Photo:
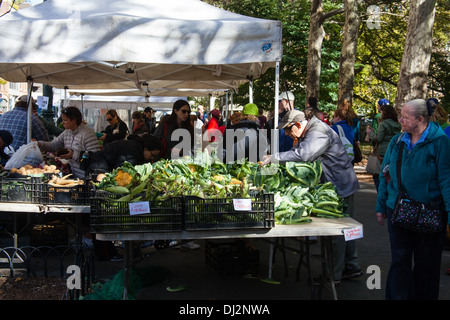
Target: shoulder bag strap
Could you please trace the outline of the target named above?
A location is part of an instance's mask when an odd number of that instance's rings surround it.
[[[402,163],[403,153],[404,142],[401,141],[400,143],[400,147],[397,160],[396,166],[397,172],[397,176],[398,188],[399,192],[403,190],[401,180],[401,167]]]

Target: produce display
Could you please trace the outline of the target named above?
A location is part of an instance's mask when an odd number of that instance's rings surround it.
[[[311,222],[310,215],[332,218],[344,217],[344,206],[343,199],[337,195],[335,188],[331,183],[321,183],[322,168],[320,161],[310,162],[289,162],[283,165],[279,164],[272,164],[261,167],[258,163],[253,163],[246,161],[239,161],[229,164],[225,164],[212,158],[206,153],[201,153],[195,158],[185,158],[173,160],[161,160],[157,162],[134,166],[128,163],[106,174],[101,181],[94,184],[98,189],[122,195],[115,201],[163,201],[172,197],[187,196],[196,196],[202,198],[248,198],[251,192],[257,192],[273,193],[275,197],[275,221],[280,224],[291,224],[307,222]]]
[[[270,164],[265,166],[245,160],[226,164],[204,152],[193,158],[189,157],[173,160],[161,160],[152,164],[148,163],[134,166],[126,162],[121,166],[108,173],[97,176],[99,181],[93,183],[96,189],[108,192],[118,196],[107,198],[111,205],[115,202],[151,201],[155,203],[160,203],[171,198],[186,196],[193,196],[205,199],[252,198],[250,195],[266,193],[274,194],[275,220],[277,224],[292,224],[310,222],[312,216],[335,218],[343,217],[345,209],[343,199],[337,195],[335,187],[329,182],[321,183],[322,169],[320,161],[308,162],[288,162],[284,164]],[[34,168],[28,165],[18,169],[14,169],[10,172],[22,175],[50,174],[44,177],[43,181],[53,187],[72,187],[85,184],[85,180],[77,179],[70,179],[70,174],[62,177],[62,172],[54,165],[47,164],[42,167]]]
[[[60,171],[61,170],[57,169],[56,165],[49,165],[47,164],[42,167],[34,167],[28,164],[20,168],[11,168],[10,171],[12,173],[17,173],[21,175],[37,175],[47,173],[51,173],[56,174],[60,172]]]

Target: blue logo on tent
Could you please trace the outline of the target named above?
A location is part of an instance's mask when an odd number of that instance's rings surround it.
[[[263,44],[261,48],[263,52],[267,53],[271,51],[272,51],[273,47],[273,42],[267,42],[263,43]]]

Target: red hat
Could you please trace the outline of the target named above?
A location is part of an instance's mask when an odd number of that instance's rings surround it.
[[[219,119],[221,114],[221,113],[218,109],[214,109],[210,111],[210,113],[214,118]]]

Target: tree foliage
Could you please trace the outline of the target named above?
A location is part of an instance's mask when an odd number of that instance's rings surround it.
[[[393,102],[397,93],[397,85],[405,40],[410,1],[404,0],[366,0],[360,2],[359,11],[361,20],[355,65],[355,75],[353,105],[359,114],[374,114],[376,110],[376,102],[383,97]],[[282,21],[282,32],[283,54],[280,73],[280,90],[288,89],[296,95],[296,107],[302,108],[306,97],[306,70],[311,0],[202,0],[209,3],[235,13],[261,18]],[[450,10],[450,1],[438,0],[433,33],[433,43],[429,74],[428,97],[436,96],[447,109],[450,105],[449,63],[450,28],[448,22]],[[320,85],[320,109],[329,112],[335,109],[338,99],[339,60],[341,53],[343,37],[344,15],[340,14],[326,20],[324,24],[325,36],[322,46]],[[254,81],[253,98],[256,104],[268,110],[274,110],[274,70],[270,69],[261,78]],[[380,28],[370,28],[368,21],[368,6],[378,6],[380,14]],[[244,85],[234,97],[234,103],[248,103],[248,85]],[[326,12],[343,7],[343,0],[323,0],[324,12]]]

